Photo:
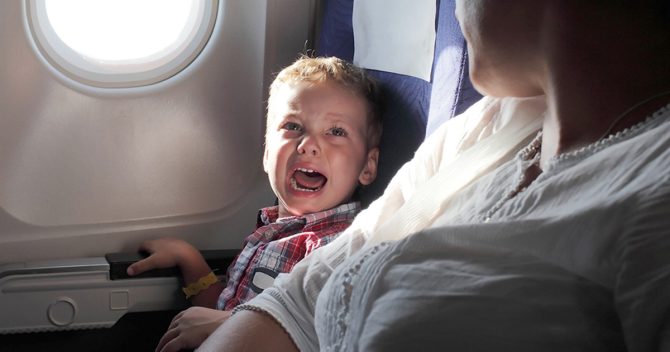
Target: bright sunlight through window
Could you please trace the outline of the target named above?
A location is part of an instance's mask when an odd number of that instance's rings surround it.
[[[45,0],[47,17],[57,35],[72,49],[93,59],[115,61],[140,59],[152,56],[168,48],[178,40],[186,25],[195,1],[178,0]]]
[[[145,85],[163,80],[182,70],[199,54],[210,36],[216,15],[217,0],[28,0],[27,5],[30,26],[38,47],[47,60],[66,75],[86,84],[103,87],[123,87]]]

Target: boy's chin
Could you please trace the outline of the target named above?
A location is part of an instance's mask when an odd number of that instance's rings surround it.
[[[334,204],[331,202],[320,202],[316,199],[312,198],[301,201],[299,197],[295,197],[286,207],[287,212],[288,212],[294,216],[302,216],[308,214],[315,213],[331,209],[339,205],[340,204]],[[291,204],[296,204],[296,206],[291,206]]]

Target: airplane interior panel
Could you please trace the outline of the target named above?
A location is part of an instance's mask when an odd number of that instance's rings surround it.
[[[220,1],[216,22],[207,45],[188,67],[166,80],[149,86],[125,88],[97,88],[75,81],[51,66],[36,46],[27,27],[24,2],[14,0],[3,5],[1,50],[3,54],[0,104],[3,108],[0,132],[0,192],[1,262],[95,256],[110,252],[134,249],[144,239],[160,235],[183,236],[203,247],[236,248],[253,221],[237,221],[245,214],[251,213],[273,199],[261,166],[264,126],[264,101],[270,76],[301,53],[312,34],[312,1],[275,1]],[[281,37],[275,44],[278,27],[290,35]],[[226,235],[211,236],[211,231],[222,230]]]

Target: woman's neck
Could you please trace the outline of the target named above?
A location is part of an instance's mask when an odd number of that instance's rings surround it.
[[[546,69],[544,90],[547,96],[548,112],[544,120],[541,165],[545,165],[548,160],[556,155],[580,148],[643,121],[649,114],[670,102],[670,36],[662,34],[664,28],[632,22],[630,18],[625,19],[629,21],[616,30],[595,22],[563,24],[546,33],[548,59]]]

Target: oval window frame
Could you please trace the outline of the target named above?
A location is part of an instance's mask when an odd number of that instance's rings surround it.
[[[73,80],[86,85],[101,88],[126,88],[146,86],[160,82],[174,76],[189,66],[202,51],[211,37],[217,19],[219,0],[210,0],[196,1],[199,5],[187,22],[190,28],[184,30],[177,41],[171,46],[171,50],[164,50],[150,60],[143,57],[141,61],[137,60],[116,61],[112,64],[101,61],[88,59],[83,55],[68,46],[54,30],[48,18],[45,0],[25,0],[25,13],[30,34],[38,50],[47,62],[65,76]]]

